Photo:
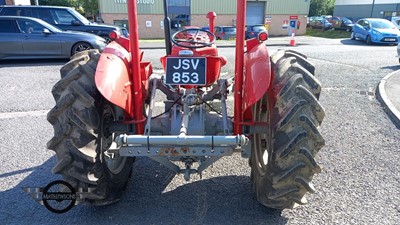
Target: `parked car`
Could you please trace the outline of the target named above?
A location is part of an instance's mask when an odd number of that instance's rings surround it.
[[[263,23],[258,25],[252,25],[246,26],[245,37],[246,40],[249,39],[257,37],[259,33],[263,31],[267,31]]]
[[[399,58],[399,64],[400,62],[400,42],[397,47],[397,58]]]
[[[311,17],[307,17],[307,27],[310,27],[310,24],[313,20],[321,18],[322,17],[312,16]]]
[[[348,32],[351,32],[353,28],[354,24],[351,20],[345,17],[332,17],[327,21],[331,22],[334,30],[344,30]]]
[[[0,7],[0,16],[4,15],[11,16],[22,16],[33,17],[41,19],[46,22],[62,30],[69,30],[86,32],[90,33],[95,34],[104,38],[108,41],[111,41],[108,36],[110,32],[115,30],[120,32],[125,33],[120,31],[120,28],[116,26],[110,25],[93,23],[88,20],[83,16],[73,9],[68,7],[52,6],[15,5],[5,5]]]
[[[96,35],[82,32],[63,31],[41,20],[36,18],[12,16],[0,16],[0,59],[11,59],[34,58],[68,58],[73,55],[84,50],[95,49],[102,51],[106,45],[106,40]]]
[[[203,26],[205,27],[201,27],[201,29],[206,31],[210,31],[210,27],[208,26]]]
[[[321,18],[326,19],[329,21],[332,17],[331,15],[321,15]]]
[[[332,22],[331,24],[328,20],[321,17],[320,18],[316,18],[309,22],[311,23],[308,25],[312,28],[317,29],[321,29],[325,30],[332,29]]]
[[[357,21],[356,25],[353,28],[351,35],[351,39],[354,40],[358,39],[366,41],[367,44],[378,43],[395,44],[399,43],[400,32],[395,25],[391,22],[385,19],[371,18],[365,18]]]
[[[400,30],[400,16],[394,16],[391,18],[391,22]]]
[[[228,40],[235,39],[236,37],[236,27],[232,26],[216,26],[215,29],[215,34],[217,38],[217,40]]]

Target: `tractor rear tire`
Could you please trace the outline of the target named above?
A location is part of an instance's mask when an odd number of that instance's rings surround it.
[[[286,50],[279,50],[271,56],[272,66],[275,75],[269,91],[253,106],[253,114],[255,121],[269,123],[268,133],[254,134],[252,140],[252,151],[250,160],[252,185],[258,201],[269,208],[284,209],[306,204],[305,194],[309,192],[313,193],[315,190],[312,181],[313,176],[322,170],[315,160],[316,153],[324,146],[325,142],[319,131],[320,125],[325,115],[324,110],[318,101],[321,90],[321,86],[319,82],[314,76],[315,67],[307,60],[306,56],[294,51]]]
[[[86,202],[95,205],[106,205],[118,201],[121,197],[131,173],[132,169],[133,158],[129,158],[117,157],[113,159],[108,157],[103,153],[111,146],[114,134],[109,134],[106,127],[110,121],[120,119],[122,113],[114,106],[106,101],[97,90],[94,80],[94,75],[100,55],[97,50],[90,50],[78,54],[72,57],[70,62],[68,63],[60,70],[62,78],[53,86],[52,93],[56,103],[55,107],[48,112],[47,119],[52,125],[54,129],[54,136],[47,144],[47,148],[56,151],[57,161],[51,172],[62,175],[65,181],[71,184],[77,191],[81,188],[89,193],[86,196]]]

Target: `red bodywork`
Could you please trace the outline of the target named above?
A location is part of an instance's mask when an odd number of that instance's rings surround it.
[[[242,109],[243,121],[252,121],[252,112],[251,108],[255,103],[261,99],[270,87],[271,77],[271,67],[270,63],[269,56],[266,45],[262,43],[255,39],[251,39],[247,41],[247,51],[244,56],[244,61],[243,84],[244,82],[243,91],[243,102]]]
[[[136,123],[136,134],[143,134],[145,118],[143,114],[143,106],[148,90],[148,78],[152,72],[152,68],[150,62],[141,62],[143,54],[139,49],[136,5],[136,1],[130,0],[128,4],[130,39],[120,37],[114,42],[108,45],[102,54],[97,67],[95,78],[97,88],[105,98],[114,104],[124,109],[127,115],[128,123]],[[266,46],[255,39],[251,39],[246,42],[247,50],[245,54],[244,38],[245,34],[246,0],[237,0],[237,26],[235,70],[234,79],[234,134],[242,134],[243,125],[253,124],[251,107],[268,91],[271,80],[271,69],[268,52]],[[221,67],[226,64],[226,58],[218,55],[215,45],[208,47],[193,49],[194,56],[202,56],[207,58],[207,85],[214,83],[219,77]],[[179,56],[179,50],[186,49],[174,45],[170,56]],[[161,60],[165,70],[165,61],[167,56],[163,56]],[[192,86],[188,86],[184,88],[189,88]]]
[[[134,108],[134,97],[133,93],[135,93],[132,88],[134,80],[130,72],[132,60],[128,51],[123,47],[125,43],[129,43],[129,41],[123,37],[119,37],[116,41],[111,43],[106,47],[101,56],[96,70],[95,81],[97,88],[104,97],[109,101],[125,110],[128,119],[130,119],[132,123],[141,123],[145,120],[136,120]],[[147,98],[148,84],[148,78],[152,73],[152,67],[150,62],[141,62],[143,55],[142,51],[139,56],[140,64],[139,62],[140,69],[141,89],[143,98]]]

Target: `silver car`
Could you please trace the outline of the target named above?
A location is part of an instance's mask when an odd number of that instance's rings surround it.
[[[217,38],[217,40],[232,40],[236,38],[236,27],[232,26],[216,26],[215,29],[215,34]]]
[[[96,35],[81,32],[63,31],[39,19],[29,17],[9,16],[0,16],[0,59],[45,58],[68,58],[77,53],[85,50],[94,49],[101,51],[106,47],[106,40]]]

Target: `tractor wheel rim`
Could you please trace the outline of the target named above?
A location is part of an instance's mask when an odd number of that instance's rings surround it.
[[[268,132],[267,134],[255,134],[254,137],[255,156],[254,154],[255,159],[255,163],[257,163],[257,169],[259,174],[263,175],[266,173],[268,161],[269,161],[270,154],[268,150],[268,148],[270,145],[268,138],[270,136]],[[255,113],[255,121],[264,122],[265,122],[269,123],[268,110],[262,109],[263,105],[268,107],[268,102],[262,100],[261,104],[257,102]]]
[[[90,50],[91,48],[89,46],[82,44],[81,44],[77,46],[74,53],[75,53],[75,54],[86,50]]]
[[[102,121],[103,125],[102,137],[101,142],[102,140],[102,150],[106,166],[111,173],[116,174],[120,173],[123,169],[124,168],[127,157],[123,157],[119,156],[113,158],[106,154],[104,154],[105,151],[111,148],[116,148],[116,143],[113,141],[115,136],[116,135],[112,134],[105,136],[106,135],[103,131],[108,130],[107,124],[109,124],[108,121],[114,121],[115,117],[112,110],[110,106],[105,106],[103,113]]]

